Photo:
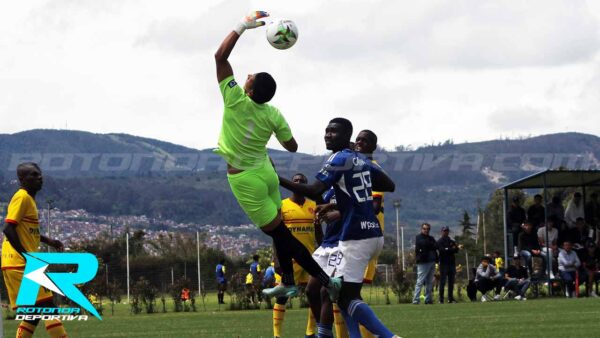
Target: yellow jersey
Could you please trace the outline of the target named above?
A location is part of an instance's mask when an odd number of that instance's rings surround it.
[[[292,199],[288,198],[283,200],[281,210],[284,223],[296,239],[297,239],[308,249],[310,253],[314,252],[316,248],[316,241],[314,219],[316,204],[314,201],[307,199],[306,198],[303,205],[299,205],[291,200]]]
[[[245,284],[250,285],[254,284],[253,283],[253,278],[254,280],[252,273],[249,273],[246,275]]]
[[[504,267],[504,259],[502,257],[499,257],[495,258],[495,265],[497,270],[505,268]]]
[[[381,198],[381,210],[376,216],[377,219],[380,225],[382,232],[384,231],[384,192],[380,192],[374,191],[372,193],[372,197],[375,198]],[[377,161],[373,160],[372,161],[372,162],[378,165]]]
[[[21,243],[26,252],[35,252],[39,251],[40,235],[38,213],[37,207],[35,201],[26,190],[21,188],[13,196],[8,207],[5,222],[16,225],[16,232]],[[2,244],[2,260],[1,265],[2,269],[21,268],[25,266],[25,259],[16,251],[5,237]]]

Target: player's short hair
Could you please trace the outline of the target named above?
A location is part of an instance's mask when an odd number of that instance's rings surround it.
[[[542,199],[543,198],[541,194],[536,194],[534,197],[534,199]]]
[[[254,259],[252,260],[258,261],[260,257],[260,256],[255,254],[252,258]]]
[[[225,259],[223,258],[224,259],[220,259],[219,262],[221,264],[225,264]]]
[[[336,117],[329,121],[330,125],[332,123],[340,124],[341,125],[343,129],[345,134],[350,138],[353,132],[353,128],[352,124],[348,119],[340,117]]]
[[[369,140],[373,145],[377,145],[377,143],[378,139],[376,134],[372,131],[367,129],[363,130],[359,133],[364,133],[368,135]]]
[[[256,74],[253,84],[252,93],[252,100],[257,103],[262,104],[268,102],[272,99],[275,94],[277,86],[275,81],[271,75],[265,72],[261,72]]]
[[[296,176],[301,176],[306,180],[308,180],[307,176],[302,173],[295,173],[292,177],[292,178]]]
[[[23,162],[18,165],[16,170],[18,179],[21,181],[29,170],[30,166],[36,168],[41,171],[41,170],[38,164],[34,162]]]
[[[487,261],[489,263],[491,262],[491,258],[488,256],[483,256],[480,261]]]

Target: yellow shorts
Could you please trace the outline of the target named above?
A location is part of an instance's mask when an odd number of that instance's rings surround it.
[[[301,285],[305,285],[308,283],[310,276],[307,271],[304,270],[300,265],[295,262],[293,263],[294,275],[294,279],[296,284]]]
[[[294,275],[294,280],[296,284],[301,285],[305,285],[307,284],[310,277],[310,276],[300,265],[295,262],[293,263]],[[281,275],[280,275],[276,273],[275,276],[275,284],[280,284],[281,282]]]
[[[4,279],[8,295],[10,301],[10,305],[13,310],[17,310],[16,301],[19,290],[24,273],[23,268],[3,268],[2,272]],[[36,305],[43,302],[52,300],[53,296],[52,292],[43,287],[40,286],[37,298]]]
[[[377,257],[375,257],[370,260],[364,274],[363,283],[370,284],[371,284],[374,278],[377,271]]]

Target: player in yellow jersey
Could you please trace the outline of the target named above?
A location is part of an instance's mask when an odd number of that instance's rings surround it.
[[[3,232],[5,236],[2,246],[2,258],[1,267],[11,306],[14,311],[17,307],[16,301],[23,275],[26,262],[23,253],[39,251],[39,243],[43,242],[59,251],[63,251],[63,246],[60,241],[48,238],[40,234],[38,214],[36,203],[34,199],[37,192],[42,189],[43,181],[41,170],[36,163],[28,162],[20,164],[17,168],[17,175],[20,182],[20,188],[13,196],[9,204],[5,221],[5,226]],[[49,320],[44,322],[48,334],[53,338],[64,338],[68,336],[60,320]],[[16,337],[23,338],[32,337],[39,320],[32,321],[26,320],[20,323],[17,329]],[[52,293],[41,286],[37,298],[36,307],[55,307]]]
[[[301,195],[294,193],[291,197],[283,200],[281,209],[283,221],[285,225],[296,239],[311,253],[315,251],[317,243],[322,237],[322,228],[314,226],[314,217],[317,204]],[[287,301],[288,297],[277,297],[275,305],[273,309],[273,327],[274,337],[281,337],[285,311],[285,305]],[[300,265],[295,262],[293,263],[294,275],[294,280],[300,285],[307,285],[310,275]],[[310,309],[309,310],[309,317],[306,332],[306,337],[315,337],[316,331],[316,321]],[[292,182],[307,184],[307,179],[305,175],[298,173],[292,177]]]
[[[377,147],[377,137],[375,133],[370,130],[362,130],[356,137],[354,149],[360,153],[365,155],[375,163],[377,163],[373,158],[373,154]],[[376,217],[380,225],[382,232],[384,232],[384,193],[373,191],[372,195],[373,199],[373,206]],[[377,257],[375,257],[370,260],[364,275],[363,283],[370,284],[373,280],[376,273],[377,263]],[[361,336],[367,338],[374,337],[371,333],[362,326],[360,326]]]

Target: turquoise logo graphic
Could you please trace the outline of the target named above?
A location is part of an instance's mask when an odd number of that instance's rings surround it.
[[[79,291],[75,285],[82,284],[88,282],[94,278],[98,269],[98,261],[96,257],[89,253],[47,253],[34,252],[30,253],[24,253],[26,260],[24,275],[16,301],[16,306],[31,306],[35,305],[40,286],[66,297],[70,299],[101,320],[100,316],[96,310],[83,294]],[[77,265],[77,269],[73,272],[45,272],[50,264],[62,264]]]

